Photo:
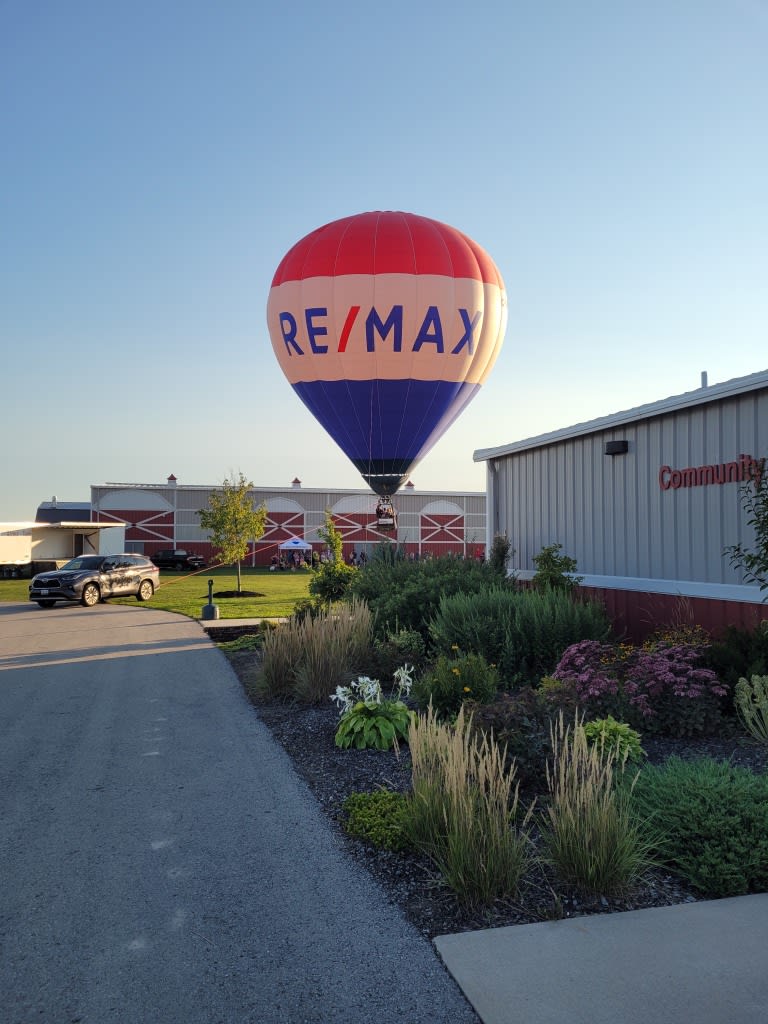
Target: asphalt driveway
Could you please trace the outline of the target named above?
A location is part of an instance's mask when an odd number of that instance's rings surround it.
[[[91,609],[0,604],[0,1015],[4,1024],[155,1024],[299,1024],[389,1024],[475,1024],[477,1018],[427,941],[407,923],[366,873],[351,862],[286,757],[243,696],[229,665],[194,621],[150,608],[103,605]]]

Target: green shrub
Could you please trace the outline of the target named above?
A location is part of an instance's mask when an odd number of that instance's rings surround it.
[[[589,745],[599,747],[601,751],[610,752],[615,758],[618,765],[628,761],[635,763],[642,761],[645,753],[642,747],[639,733],[626,723],[618,722],[610,715],[605,718],[586,722],[583,727]]]
[[[630,888],[650,865],[654,842],[648,827],[633,810],[629,798],[631,787],[614,786],[615,769],[618,763],[612,752],[589,745],[583,725],[577,713],[573,726],[567,726],[561,713],[551,727],[552,760],[546,771],[550,800],[540,822],[542,839],[547,858],[563,881],[588,892],[606,895],[620,893]]]
[[[296,622],[302,621],[306,618],[315,618],[327,612],[327,606],[316,598],[312,597],[306,597],[300,599],[295,602],[291,618]]]
[[[561,553],[563,545],[556,543],[544,547],[532,560],[537,569],[532,581],[534,587],[538,589],[550,589],[561,590],[569,593],[578,588],[584,577],[574,576],[577,568],[577,563],[575,559]]]
[[[488,557],[488,563],[491,570],[499,579],[503,581],[507,579],[509,562],[514,554],[514,551],[506,534],[496,534],[493,539]]]
[[[417,673],[424,665],[426,654],[426,642],[418,631],[411,629],[400,629],[386,633],[385,637],[375,638],[366,667],[369,674],[378,677],[391,677],[400,664],[409,663]]]
[[[390,632],[402,629],[415,630],[426,639],[428,635],[428,624],[436,612],[442,596],[463,592],[475,592],[499,582],[486,563],[449,557],[434,558],[411,562],[399,556],[386,557],[380,556],[371,559],[354,577],[347,593],[347,598],[356,597],[365,601],[374,615],[376,636],[384,637]]]
[[[666,863],[707,896],[717,898],[767,891],[768,887],[768,776],[754,774],[746,769],[707,758],[687,761],[672,756],[663,766],[646,765],[642,770],[632,793],[632,802],[643,815],[650,815],[663,836],[659,851]]]
[[[409,737],[413,776],[407,828],[414,845],[430,857],[461,903],[471,908],[490,905],[497,899],[515,896],[529,861],[528,814],[518,825],[518,791],[514,769],[505,765],[503,752],[491,737],[472,735],[469,721],[460,710],[454,725],[440,723],[431,707],[424,716],[414,716]]]
[[[734,701],[739,718],[747,731],[762,743],[768,743],[768,676],[753,675],[750,682],[744,678],[740,678],[735,688]]]
[[[413,695],[418,704],[425,709],[430,702],[440,717],[449,717],[457,712],[465,700],[487,703],[494,698],[499,688],[499,676],[494,666],[488,664],[482,655],[474,654],[461,655],[456,652],[458,656],[451,658],[441,655],[434,664],[414,686]]]
[[[550,718],[554,718],[559,712],[563,712],[567,718],[572,718],[579,706],[579,698],[575,687],[569,682],[562,680],[550,675],[542,677],[537,688],[537,692],[539,699],[547,711]]]
[[[374,792],[360,792],[350,794],[344,802],[343,808],[347,815],[345,829],[349,835],[362,839],[379,848],[395,851],[403,851],[411,846],[406,827],[408,803],[405,795],[385,789],[381,789]]]
[[[732,694],[740,677],[750,679],[753,675],[768,675],[768,620],[753,630],[743,629],[732,626],[728,627],[718,639],[714,640],[705,653],[706,664],[729,689]]]
[[[219,642],[217,645],[221,650],[227,653],[249,652],[259,650],[263,647],[263,633],[255,633],[244,634],[232,640]]]
[[[358,572],[358,569],[341,561],[329,561],[318,565],[312,568],[312,575],[308,587],[309,593],[321,604],[329,605],[342,600],[345,596]]]
[[[542,591],[525,590],[519,593],[514,616],[508,628],[504,653],[499,666],[502,677],[508,685],[518,681],[534,681],[553,672],[562,654],[570,644],[585,639],[603,640],[611,634],[611,624],[603,605],[598,602],[576,600],[563,591],[549,589]]]
[[[435,651],[446,654],[456,645],[463,651],[481,654],[498,667],[505,688],[536,679],[554,669],[566,648],[582,639],[605,639],[611,632],[610,622],[602,605],[596,602],[575,601],[565,592],[554,590],[537,591],[493,587],[474,593],[463,593],[442,597],[429,629]]]
[[[545,780],[546,759],[551,753],[548,722],[549,718],[548,709],[539,692],[529,687],[523,687],[511,693],[501,693],[491,702],[483,706],[470,701],[465,704],[466,713],[471,714],[472,731],[494,736],[498,745],[506,751],[507,764],[514,762],[518,778],[523,786],[539,787]]]
[[[436,613],[429,625],[429,632],[435,653],[449,655],[457,647],[462,651],[481,654],[490,662],[498,665],[503,659],[509,625],[514,618],[515,610],[520,599],[520,593],[508,587],[493,586],[474,593],[457,593],[441,599]]]

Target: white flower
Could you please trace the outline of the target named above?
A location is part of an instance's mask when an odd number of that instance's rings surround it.
[[[408,697],[413,683],[412,674],[414,670],[413,666],[407,663],[394,672],[394,679],[397,685],[397,689],[398,697],[404,694]]]
[[[380,704],[382,695],[379,681],[366,676],[358,678],[357,682],[353,685],[357,690],[362,700],[368,704]]]
[[[337,686],[335,693],[329,698],[339,705],[340,715],[353,708],[355,702],[352,690],[348,687]]]
[[[381,687],[379,681],[366,676],[361,676],[347,687],[337,686],[335,693],[329,698],[338,704],[340,716],[352,709],[359,700],[369,705],[380,705],[382,701]]]

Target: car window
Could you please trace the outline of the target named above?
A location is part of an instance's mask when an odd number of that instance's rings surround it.
[[[62,567],[62,571],[85,570],[95,570],[101,568],[105,560],[103,556],[78,556],[70,560]]]

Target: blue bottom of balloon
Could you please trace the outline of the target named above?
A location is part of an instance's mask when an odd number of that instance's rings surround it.
[[[371,381],[316,381],[293,384],[294,389],[305,405],[361,472],[405,476],[411,467],[431,449],[479,389],[480,384],[410,380],[375,380]]]

